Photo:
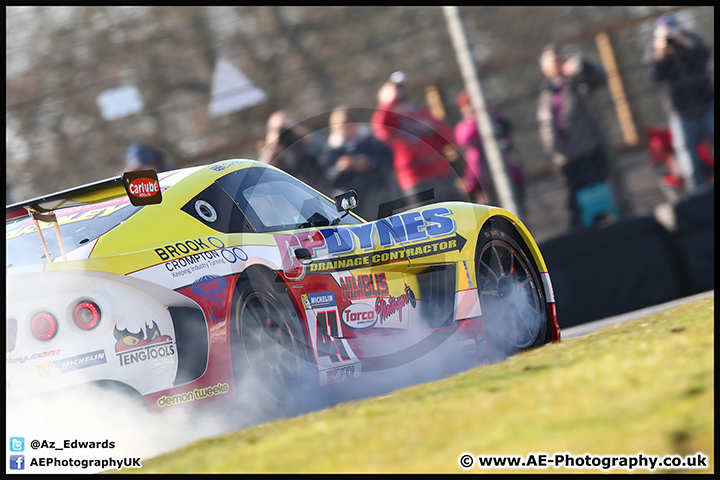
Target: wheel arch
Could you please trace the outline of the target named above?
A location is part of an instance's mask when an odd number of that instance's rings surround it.
[[[528,230],[520,220],[509,212],[499,209],[488,212],[488,218],[483,222],[482,226],[478,232],[475,248],[477,249],[483,231],[493,228],[497,228],[507,234],[520,245],[528,259],[532,259],[545,292],[546,300],[547,304],[554,303],[554,299],[549,298],[547,291],[553,287],[545,284],[549,278],[546,278],[548,270],[538,246]],[[556,320],[548,314],[544,344],[553,341],[557,329]]]
[[[240,280],[246,279],[263,281],[272,287],[274,292],[279,295],[283,295],[287,293],[288,286],[282,277],[279,272],[263,264],[252,264],[238,275],[237,275],[232,289],[235,289]]]
[[[509,235],[522,247],[525,254],[529,259],[533,259],[539,273],[548,272],[543,258],[538,247],[530,233],[524,225],[516,218],[495,213],[484,222],[478,234],[478,242],[481,234],[485,230],[492,228],[498,228]]]

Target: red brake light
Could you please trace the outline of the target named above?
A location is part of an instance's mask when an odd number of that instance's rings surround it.
[[[41,340],[49,340],[56,334],[58,325],[56,319],[52,314],[45,312],[41,312],[32,317],[31,323],[31,329],[34,336]]]
[[[100,319],[100,311],[95,303],[84,301],[77,305],[74,311],[74,318],[76,325],[82,329],[92,329],[97,325]]]

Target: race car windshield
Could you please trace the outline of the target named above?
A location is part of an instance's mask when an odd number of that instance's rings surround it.
[[[301,228],[327,226],[339,216],[334,203],[286,173],[266,168],[249,168],[233,172],[217,181],[235,200],[257,232],[267,232]],[[355,217],[349,215],[340,221],[340,224],[356,224],[362,222]]]
[[[68,254],[94,240],[116,227],[144,207],[131,206],[128,196],[101,203],[55,210],[63,243]],[[6,258],[8,271],[11,268],[47,263],[47,259],[44,252],[41,241],[33,222],[28,216],[6,222],[6,244],[7,254]],[[52,260],[61,258],[61,251],[52,223],[40,222],[39,224],[51,256]]]

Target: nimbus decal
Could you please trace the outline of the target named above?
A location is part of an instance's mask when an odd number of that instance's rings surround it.
[[[352,300],[376,297],[384,297],[389,295],[389,291],[385,273],[379,273],[377,274],[359,275],[356,277],[351,276],[340,278],[341,292],[343,300]]]
[[[182,404],[204,399],[216,395],[221,395],[229,392],[229,385],[225,383],[218,383],[216,386],[201,388],[196,388],[191,391],[174,395],[160,397],[156,402],[159,408]]]

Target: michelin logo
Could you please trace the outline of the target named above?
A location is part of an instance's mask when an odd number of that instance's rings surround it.
[[[327,292],[322,292],[310,294],[303,294],[302,297],[303,304],[306,310],[317,308],[323,308],[337,305],[333,291],[325,291]]]
[[[36,366],[40,378],[47,378],[64,373],[103,364],[107,363],[104,350],[99,350],[52,362]]]

